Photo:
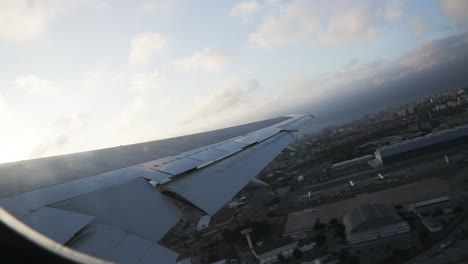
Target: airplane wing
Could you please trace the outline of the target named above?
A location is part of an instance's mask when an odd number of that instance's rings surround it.
[[[46,158],[9,163],[0,165],[0,206],[6,211],[0,210],[0,247],[9,248],[10,256],[22,250],[38,250],[34,260],[41,256],[51,256],[62,261],[94,263],[101,261],[92,257],[119,263],[175,263],[179,254],[157,243],[183,216],[181,205],[194,207],[212,216],[227,203],[282,151],[292,142],[294,132],[313,117],[306,115],[291,115],[282,117],[230,128],[170,139]],[[28,241],[24,243],[12,243],[12,241]]]

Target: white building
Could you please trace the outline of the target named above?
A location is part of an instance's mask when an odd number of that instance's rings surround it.
[[[197,230],[200,231],[208,227],[211,220],[211,216],[209,215],[205,215],[200,217],[198,222],[197,225]]]

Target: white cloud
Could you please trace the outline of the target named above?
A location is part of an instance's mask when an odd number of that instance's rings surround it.
[[[263,48],[270,48],[280,46],[300,40],[306,37],[312,33],[320,31],[320,25],[316,18],[316,10],[312,1],[296,0],[281,8],[275,15],[269,15],[258,28],[257,31],[249,35],[249,42],[258,47]]]
[[[205,48],[205,49],[192,55],[192,56],[175,61],[173,65],[179,70],[188,71],[194,71],[211,72],[219,70],[227,64],[231,58],[230,54],[213,49],[209,48]]]
[[[38,1],[16,0],[2,0],[0,3],[0,39],[11,41],[16,41],[29,39],[39,35],[45,31],[49,23],[59,15],[66,10],[66,6],[60,1]]]
[[[238,106],[242,104],[243,105],[249,101],[249,95],[245,90],[241,88],[241,83],[239,78],[235,78],[230,80],[220,89],[211,91],[211,92],[203,96],[196,98],[195,104],[192,110],[180,123],[182,125],[186,125],[199,118],[203,117],[204,119],[222,112],[227,112]]]
[[[131,89],[136,91],[143,92],[160,88],[164,83],[166,81],[166,77],[163,71],[157,70],[152,71],[154,72],[136,74],[134,78],[131,81]]]
[[[2,93],[0,91],[0,119],[2,119],[5,115],[6,117],[7,107],[6,101]]]
[[[368,40],[374,38],[376,34],[375,30],[372,25],[368,19],[369,15],[367,10],[363,7],[357,7],[349,9],[342,13],[337,15],[334,19],[332,19],[329,26],[326,31],[318,36],[319,40],[325,43],[336,44],[344,43],[345,44],[353,43]]]
[[[23,41],[31,39],[44,33],[47,29],[50,23],[60,17],[84,4],[90,4],[98,8],[102,8],[106,2],[98,0],[81,0],[73,1],[51,0],[0,0],[0,40],[13,41]]]
[[[410,27],[412,33],[415,38],[419,38],[423,36],[430,28],[431,24],[429,23],[431,22],[426,19],[424,20],[420,18],[416,18],[411,22]]]
[[[69,116],[59,118],[54,122],[54,126],[57,128],[61,128],[72,129],[81,128],[85,127],[88,123],[88,118],[89,120],[90,114],[87,112],[76,112]]]
[[[240,19],[246,24],[248,24],[254,14],[260,10],[261,8],[260,4],[255,0],[247,0],[249,1],[244,1],[239,3],[232,7],[231,11],[230,12],[230,16],[234,17],[238,17]]]
[[[253,91],[261,88],[261,85],[257,78],[253,77],[249,80],[248,85],[248,87],[249,91]]]
[[[346,44],[359,42],[368,40],[376,37],[377,33],[375,28],[377,24],[400,18],[403,14],[405,1],[398,0],[380,1],[352,1],[348,0],[332,1],[317,1],[294,0],[284,5],[281,3],[271,4],[273,7],[255,31],[249,35],[249,42],[255,46],[261,48],[273,48],[293,43],[312,37],[316,38],[319,41],[328,44]]]
[[[151,12],[151,13],[164,11],[169,9],[173,5],[174,1],[170,0],[158,0],[156,1],[149,1],[145,2],[138,7],[138,9],[144,12]]]
[[[160,34],[156,33],[147,32],[138,34],[131,39],[131,45],[129,55],[129,59],[130,63],[135,64],[142,64],[147,62],[157,55],[161,54],[161,52],[167,48],[169,43],[168,38]]]
[[[26,93],[29,95],[53,95],[57,93],[59,91],[57,87],[56,87],[49,81],[35,75],[30,75],[26,76],[23,76],[16,79],[13,83],[16,87],[24,89],[26,89]]]
[[[403,16],[404,11],[404,7],[406,3],[406,0],[389,0],[391,1],[387,1],[384,7],[378,11],[378,15],[383,17],[386,20],[393,20],[398,19]]]
[[[122,111],[116,119],[112,121],[110,128],[111,132],[120,132],[123,130],[127,130],[131,128],[131,125],[135,123],[141,117],[143,112],[148,106],[148,102],[143,98],[139,97],[134,99],[130,105]]]
[[[442,8],[446,15],[455,20],[459,25],[463,27],[467,27],[468,19],[468,1],[464,0],[440,0],[440,1]]]
[[[35,147],[29,154],[28,158],[38,158],[53,155],[62,152],[65,147],[71,142],[73,141],[74,136],[78,135],[81,130],[82,129],[87,126],[90,117],[89,113],[83,112],[77,112],[68,116],[62,117],[56,120],[53,125],[53,130],[46,134],[49,140],[41,140],[41,142],[46,141],[46,143],[42,143]]]

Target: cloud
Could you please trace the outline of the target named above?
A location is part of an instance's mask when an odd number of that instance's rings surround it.
[[[467,14],[468,6],[468,1],[464,0],[440,0],[441,5],[443,10],[446,15],[456,21],[461,27],[465,28],[467,27],[468,19],[468,12]]]
[[[26,75],[28,76],[23,76],[16,79],[13,83],[16,87],[23,89],[26,89],[26,93],[31,96],[36,95],[55,95],[59,90],[58,88],[54,86],[51,82],[35,75]]]
[[[149,1],[145,2],[138,7],[139,10],[145,12],[149,12],[151,13],[165,11],[172,7],[174,1],[168,0],[160,0],[156,1]]]
[[[0,91],[0,119],[4,117],[5,115],[6,117],[7,110],[7,106],[6,101],[4,96]]]
[[[105,2],[97,0],[82,0],[72,1],[50,0],[2,0],[0,3],[0,40],[11,41],[25,41],[36,37],[44,33],[47,29],[50,23],[60,17],[84,4],[90,4],[99,8]]]
[[[264,48],[274,48],[297,42],[312,37],[323,43],[330,44],[346,44],[355,43],[372,39],[377,36],[376,25],[391,20],[395,20],[399,18],[403,15],[405,1],[392,0],[384,1],[352,1],[348,0],[334,1],[317,1],[293,0],[287,4],[277,3],[266,16],[255,31],[249,35],[249,43],[255,47]]]
[[[431,25],[430,21],[426,19],[427,20],[424,20],[420,18],[416,18],[411,22],[410,27],[412,34],[415,38],[420,38],[430,29]]]
[[[384,110],[390,107],[407,103],[412,100],[426,96],[438,91],[455,88],[465,87],[468,83],[468,76],[466,72],[466,62],[468,58],[468,33],[455,36],[427,42],[390,61],[374,61],[366,62],[359,58],[354,59],[344,65],[340,70],[312,77],[308,77],[303,74],[294,72],[285,87],[277,92],[272,91],[259,97],[252,94],[250,90],[242,90],[239,83],[230,87],[200,98],[197,102],[193,115],[187,117],[180,125],[188,125],[193,120],[189,118],[199,119],[203,118],[204,122],[212,125],[206,129],[222,126],[221,121],[215,124],[213,120],[223,118],[224,125],[233,123],[237,120],[244,122],[248,120],[269,118],[292,113],[315,113],[319,117],[312,124],[311,130],[357,118],[367,113]],[[224,103],[223,98],[228,98]]]
[[[155,56],[161,54],[163,50],[167,48],[169,43],[168,38],[160,34],[156,33],[147,32],[138,34],[132,38],[130,46],[129,58],[130,64],[142,64],[146,63],[150,60]]]
[[[139,118],[141,118],[142,114],[149,105],[146,99],[142,98],[143,97],[138,97],[133,100],[130,105],[123,110],[116,119],[111,122],[110,129],[113,133],[119,133],[130,128],[132,124],[136,123]]]
[[[439,40],[429,41],[414,48],[392,61],[384,62],[361,63],[351,68],[346,68],[346,65],[339,71],[291,83],[289,89],[275,98],[270,98],[266,106],[275,109],[277,113],[316,111],[323,115],[337,114],[332,118],[352,118],[352,115],[360,115],[377,110],[382,110],[388,107],[404,103],[416,98],[427,96],[436,91],[463,87],[468,84],[468,76],[464,65],[468,59],[468,35],[467,33]]]
[[[16,0],[4,1],[0,1],[0,40],[17,41],[31,39],[43,33],[46,29],[49,23],[56,18],[63,12],[66,11],[66,6],[58,1],[38,1]]]
[[[153,72],[136,74],[134,78],[131,81],[131,89],[136,91],[143,92],[144,92],[161,88],[167,79],[165,74],[164,71],[158,70],[154,70]]]
[[[380,16],[384,19],[389,21],[391,20],[395,20],[401,18],[404,12],[404,7],[406,3],[406,0],[390,0],[385,3],[384,7],[379,10],[378,12],[378,16]]]
[[[85,112],[78,112],[68,116],[62,117],[56,120],[53,124],[52,131],[55,135],[51,137],[51,134],[47,134],[47,136],[53,138],[48,142],[35,147],[29,154],[29,159],[35,158],[39,158],[43,157],[59,152],[73,140],[74,135],[77,135],[79,131],[88,125],[90,114]]]
[[[232,7],[232,8],[229,15],[232,17],[236,17],[242,20],[247,25],[255,13],[259,11],[261,8],[260,4],[255,0],[247,0],[249,1],[244,1],[239,3]]]
[[[73,114],[69,116],[58,118],[54,123],[55,128],[60,129],[72,129],[81,128],[85,127],[88,123],[89,118],[90,114],[86,112],[79,112]]]
[[[375,38],[376,32],[369,18],[369,10],[364,6],[351,8],[333,18],[324,33],[318,35],[318,38],[321,42],[333,44],[349,44],[364,41]]]
[[[205,48],[205,49],[192,55],[192,56],[175,61],[173,64],[177,69],[184,71],[212,72],[219,70],[225,66],[230,60],[232,56],[225,52],[220,51],[210,48]]]
[[[261,88],[261,85],[257,78],[254,77],[250,79],[248,83],[248,90],[251,91],[256,90]]]
[[[280,46],[300,40],[315,32],[319,31],[321,26],[320,25],[316,18],[317,13],[314,4],[310,1],[300,0],[296,0],[277,11],[277,13],[269,15],[261,24],[255,32],[249,35],[249,42],[257,47],[264,48],[270,48]]]
[[[195,104],[192,110],[188,116],[182,119],[179,125],[186,125],[202,117],[205,118],[204,119],[217,114],[227,112],[238,106],[243,105],[249,101],[250,99],[248,92],[241,88],[241,83],[239,78],[235,78],[228,81],[221,89],[212,91],[206,95],[196,99]]]
[[[348,63],[345,64],[345,68],[351,68],[355,66],[359,63],[359,59],[355,58],[351,59]]]

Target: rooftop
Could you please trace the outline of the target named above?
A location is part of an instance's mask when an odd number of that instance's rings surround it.
[[[343,222],[346,227],[346,233],[353,233],[360,232],[380,227],[399,223],[403,221],[391,208],[384,204],[366,204],[355,208],[345,215]]]
[[[264,254],[275,249],[288,245],[293,244],[297,244],[298,242],[293,239],[289,237],[284,237],[273,242],[266,244],[254,249],[257,254],[259,255]]]
[[[231,220],[235,216],[236,210],[235,208],[224,207],[217,212],[217,213],[212,216],[212,224],[216,225],[225,223]]]
[[[460,126],[445,130],[439,132],[426,134],[425,136],[415,138],[398,143],[391,145],[385,146],[376,150],[379,152],[386,151],[390,151],[396,148],[404,148],[413,144],[414,143],[419,143],[423,144],[430,141],[432,143],[438,143],[466,136],[468,136],[468,124]]]
[[[410,204],[409,207],[416,208],[425,206],[434,204],[443,202],[450,201],[450,197],[446,196],[442,196],[444,197],[440,197],[428,200],[423,201],[416,203]]]

